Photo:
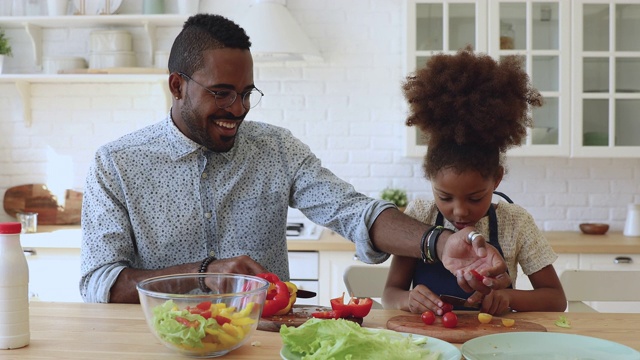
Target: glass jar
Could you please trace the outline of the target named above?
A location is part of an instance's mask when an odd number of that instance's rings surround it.
[[[500,50],[509,50],[515,48],[515,33],[512,24],[501,20],[500,25]]]

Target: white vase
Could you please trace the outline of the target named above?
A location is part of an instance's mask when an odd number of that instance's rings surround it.
[[[62,16],[67,15],[68,10],[69,0],[47,0],[48,10],[48,15],[51,16]]]
[[[3,72],[3,64],[5,56],[6,55],[0,55],[0,74],[4,73]]]

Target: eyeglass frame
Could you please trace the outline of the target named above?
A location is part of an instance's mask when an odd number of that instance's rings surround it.
[[[181,72],[177,72],[178,75],[191,81],[192,81],[214,96],[214,101],[217,107],[221,109],[225,109],[231,107],[235,102],[238,98],[238,95],[241,95],[241,105],[245,110],[249,110],[253,108],[259,104],[263,96],[264,98],[264,93],[255,86],[249,90],[242,93],[236,91],[231,89],[227,89],[219,91],[210,90],[205,86],[184,73]],[[219,92],[224,92],[235,93],[235,97],[233,99],[228,105],[224,107],[219,105],[217,101],[217,97]],[[245,106],[244,101],[245,96],[249,95],[255,89],[261,96],[259,101],[255,105],[248,108]]]

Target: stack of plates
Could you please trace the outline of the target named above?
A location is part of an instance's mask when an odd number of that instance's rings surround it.
[[[91,32],[90,39],[90,46],[89,67],[93,69],[99,69],[115,67],[136,67],[136,58],[132,43],[132,36],[127,30],[97,30]]]

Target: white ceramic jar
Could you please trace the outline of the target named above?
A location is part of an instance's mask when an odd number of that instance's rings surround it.
[[[628,205],[628,209],[627,216],[623,233],[624,236],[635,237],[640,237],[640,204],[634,204],[632,203]]]
[[[82,57],[56,56],[51,57],[45,57],[43,60],[43,72],[47,74],[55,74],[76,69],[87,69],[87,64],[86,60]]]
[[[102,52],[125,51],[133,51],[132,34],[125,30],[93,30],[90,35],[90,52]]]

